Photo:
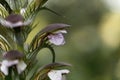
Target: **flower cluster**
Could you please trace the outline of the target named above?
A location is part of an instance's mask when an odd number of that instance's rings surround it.
[[[35,35],[30,43],[26,45],[26,41],[30,32],[31,32],[36,25],[34,27],[33,22],[37,14],[40,10],[47,10],[52,11],[46,7],[45,6],[45,2],[46,4],[47,0],[1,0],[0,3],[0,52],[2,55],[2,59],[0,65],[0,74],[3,79],[4,80],[63,80],[63,77],[64,75],[69,73],[69,70],[65,69],[61,70],[57,70],[57,68],[66,66],[70,66],[70,64],[64,63],[60,63],[55,61],[55,52],[53,46],[54,45],[58,46],[60,45],[64,45],[65,43],[64,34],[68,33],[66,29],[71,25],[60,23],[51,24],[47,26],[40,31]],[[36,57],[40,50],[44,49],[42,48],[48,48],[51,52],[53,57],[51,63],[44,66],[38,66],[37,58]],[[27,50],[26,48],[27,45]]]

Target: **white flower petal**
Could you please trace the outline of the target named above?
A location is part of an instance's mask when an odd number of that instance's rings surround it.
[[[16,27],[23,26],[23,22],[20,21],[16,23],[11,23],[12,28]]]
[[[58,31],[54,32],[56,33],[67,33],[67,31],[65,30],[60,30]]]
[[[25,70],[27,66],[24,62],[25,61],[21,61],[15,66],[17,66],[17,70],[19,74]]]
[[[48,74],[49,78],[52,80],[62,80],[62,76],[61,72],[60,72],[56,70],[51,70]]]
[[[66,74],[69,73],[69,70],[65,69],[63,70],[52,70],[49,72],[48,73],[49,78],[52,80],[62,80],[62,74]]]
[[[4,20],[6,19],[0,18],[0,24],[2,24],[4,26],[12,28],[20,26],[24,25],[22,24],[24,23],[20,21],[16,23],[12,23],[8,21]]]
[[[0,24],[7,27],[11,27],[12,29],[12,23],[11,23],[8,21],[7,21],[0,17]]]
[[[61,33],[57,34],[54,34],[48,35],[49,41],[55,45],[64,45],[65,42],[64,37]]]
[[[1,64],[1,67],[0,68],[2,72],[6,75],[8,75],[8,68],[14,65],[18,64],[18,60],[9,61],[7,60],[3,60]]]
[[[63,74],[68,74],[70,71],[66,69],[62,69],[64,70],[58,70]]]
[[[17,60],[13,60],[7,61],[9,60],[4,60],[2,61],[2,65],[3,65],[7,67],[10,67],[14,65],[18,64],[19,61]]]
[[[2,72],[6,75],[8,75],[8,67],[4,66],[6,65],[1,65],[0,69],[1,71]]]
[[[19,74],[24,71],[27,66],[24,62],[25,61],[14,60],[8,61],[10,60],[3,60],[1,64],[1,67],[0,68],[2,72],[6,75],[8,75],[8,68],[14,65],[16,65],[17,69],[17,70]]]

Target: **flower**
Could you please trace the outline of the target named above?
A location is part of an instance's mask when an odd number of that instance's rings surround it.
[[[24,19],[22,15],[18,14],[15,14],[13,13],[11,14],[4,19],[1,17],[0,18],[0,24],[6,27],[13,28],[24,26],[29,25],[31,22],[32,21],[28,19],[27,21],[24,21]]]
[[[68,74],[70,71],[66,69],[62,70],[52,70],[49,72],[48,73],[48,77],[52,80],[63,80],[63,74]]]
[[[1,64],[0,68],[1,72],[2,72],[6,75],[8,75],[9,71],[8,73],[10,67],[15,66],[16,66],[17,70],[19,74],[24,71],[27,66],[23,60],[19,60],[23,57],[23,54],[15,50],[12,50],[8,52],[3,55],[3,57],[6,59],[2,61]]]
[[[49,42],[50,42],[55,45],[64,45],[65,43],[65,42],[64,38],[63,33],[67,33],[67,31],[65,30],[58,30],[60,31],[53,32],[53,33],[48,35],[47,38],[48,36]]]

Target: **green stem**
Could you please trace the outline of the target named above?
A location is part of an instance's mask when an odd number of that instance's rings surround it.
[[[17,45],[17,48],[18,50],[23,52],[24,50],[24,39],[21,31],[19,32],[15,32],[15,36]]]
[[[55,61],[56,56],[55,53],[54,49],[50,46],[47,46],[48,50],[49,48],[52,54],[53,59],[52,57],[52,63],[56,62]]]
[[[15,71],[14,69],[15,76],[17,80],[25,80],[25,78],[22,74],[18,74],[17,67],[15,65]]]

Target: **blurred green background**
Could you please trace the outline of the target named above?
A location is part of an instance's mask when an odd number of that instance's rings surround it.
[[[67,76],[69,80],[120,80],[120,46],[119,48],[120,40],[120,13],[116,11],[112,11],[106,3],[103,2],[106,0],[69,0],[71,1],[63,0],[48,0],[47,4],[45,4],[46,6],[62,15],[63,16],[58,16],[48,11],[42,10],[44,11],[40,11],[36,21],[35,22],[35,23],[39,23],[39,26],[34,30],[36,31],[31,33],[32,35],[36,34],[36,32],[40,30],[44,27],[49,24],[56,23],[64,23],[69,24],[72,26],[68,29],[68,33],[69,34],[65,35],[66,40],[66,44],[63,46],[57,47],[59,46],[55,46],[56,56],[56,61],[59,62],[66,62],[72,64],[72,67],[69,67],[70,71],[71,71],[69,75]],[[44,64],[49,63],[51,59],[50,51],[46,49],[40,52],[41,53],[38,57],[40,61],[41,65]],[[120,1],[118,0],[110,0],[113,1]],[[31,38],[27,39],[31,41]]]

